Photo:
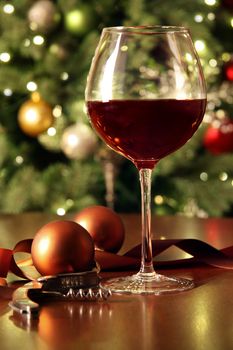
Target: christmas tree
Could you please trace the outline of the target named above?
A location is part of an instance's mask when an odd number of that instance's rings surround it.
[[[233,46],[232,40],[233,26],[233,0],[198,0],[194,1],[178,0],[171,2],[167,0],[91,0],[87,2],[83,0],[37,0],[0,1],[0,192],[0,212],[13,213],[36,210],[53,212],[62,215],[70,211],[74,212],[93,204],[100,204],[112,206],[119,212],[136,212],[140,210],[140,197],[138,175],[134,165],[106,148],[91,129],[85,111],[84,93],[87,75],[92,57],[102,28],[107,26],[126,25],[176,25],[189,27],[204,70],[208,93],[208,102],[205,118],[197,133],[183,148],[167,157],[158,164],[153,174],[153,204],[157,213],[162,214],[182,213],[187,215],[208,216],[231,216],[233,209]]]

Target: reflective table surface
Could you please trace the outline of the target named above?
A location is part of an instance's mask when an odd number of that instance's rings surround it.
[[[38,318],[23,317],[12,311],[8,305],[12,290],[21,284],[12,282],[12,288],[0,287],[0,350],[15,349],[19,347],[25,350],[68,349],[103,349],[126,350],[133,349],[178,350],[233,350],[233,270],[220,269],[205,265],[193,265],[195,266],[170,269],[160,269],[159,272],[173,275],[182,276],[195,279],[196,287],[189,291],[177,294],[158,296],[148,296],[116,295],[103,302],[55,302],[44,305],[41,309]],[[158,239],[175,238],[196,238],[206,242],[217,248],[222,248],[233,245],[233,219],[205,219],[185,218],[180,216],[168,217],[152,217],[153,237]],[[48,222],[57,219],[56,216],[38,213],[27,213],[19,215],[0,215],[0,247],[12,249],[19,240],[26,238],[33,238],[38,229]],[[140,217],[136,215],[121,215],[126,229],[125,241],[120,253],[123,253],[140,242]],[[157,258],[163,260],[185,258],[185,253],[176,248],[167,251]],[[103,278],[116,276],[127,272],[106,272],[102,274]]]

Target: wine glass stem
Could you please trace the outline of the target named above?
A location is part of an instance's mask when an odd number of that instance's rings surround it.
[[[142,242],[141,263],[141,267],[139,273],[143,278],[147,278],[154,277],[156,273],[153,266],[152,245],[151,236],[151,181],[152,169],[140,169],[139,172],[140,181],[141,189],[141,203],[142,225]]]

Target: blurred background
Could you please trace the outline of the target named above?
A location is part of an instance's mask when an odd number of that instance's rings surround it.
[[[200,217],[233,215],[233,0],[197,0],[193,1],[181,0],[56,0],[10,0],[0,2],[0,213],[16,213],[30,211],[43,211],[55,213],[61,216],[69,212],[75,212],[93,204],[106,205],[121,213],[140,212],[140,196],[138,174],[133,164],[105,147],[91,129],[85,111],[84,94],[87,75],[92,57],[102,28],[106,26],[127,25],[180,25],[189,27],[204,70],[208,92],[208,101],[206,114],[202,125],[192,139],[180,150],[164,159],[157,166],[153,173],[152,196],[153,211],[160,215],[181,214]],[[154,75],[148,70],[147,74]]]

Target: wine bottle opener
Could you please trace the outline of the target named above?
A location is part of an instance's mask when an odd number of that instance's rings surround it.
[[[13,310],[23,315],[32,316],[38,315],[41,304],[53,301],[63,301],[67,300],[78,301],[102,301],[107,299],[112,293],[106,289],[102,289],[100,285],[99,286],[100,279],[96,271],[87,271],[87,272],[77,273],[60,274],[58,275],[41,277],[35,281],[30,282],[17,289],[13,294],[12,301],[8,304]]]

